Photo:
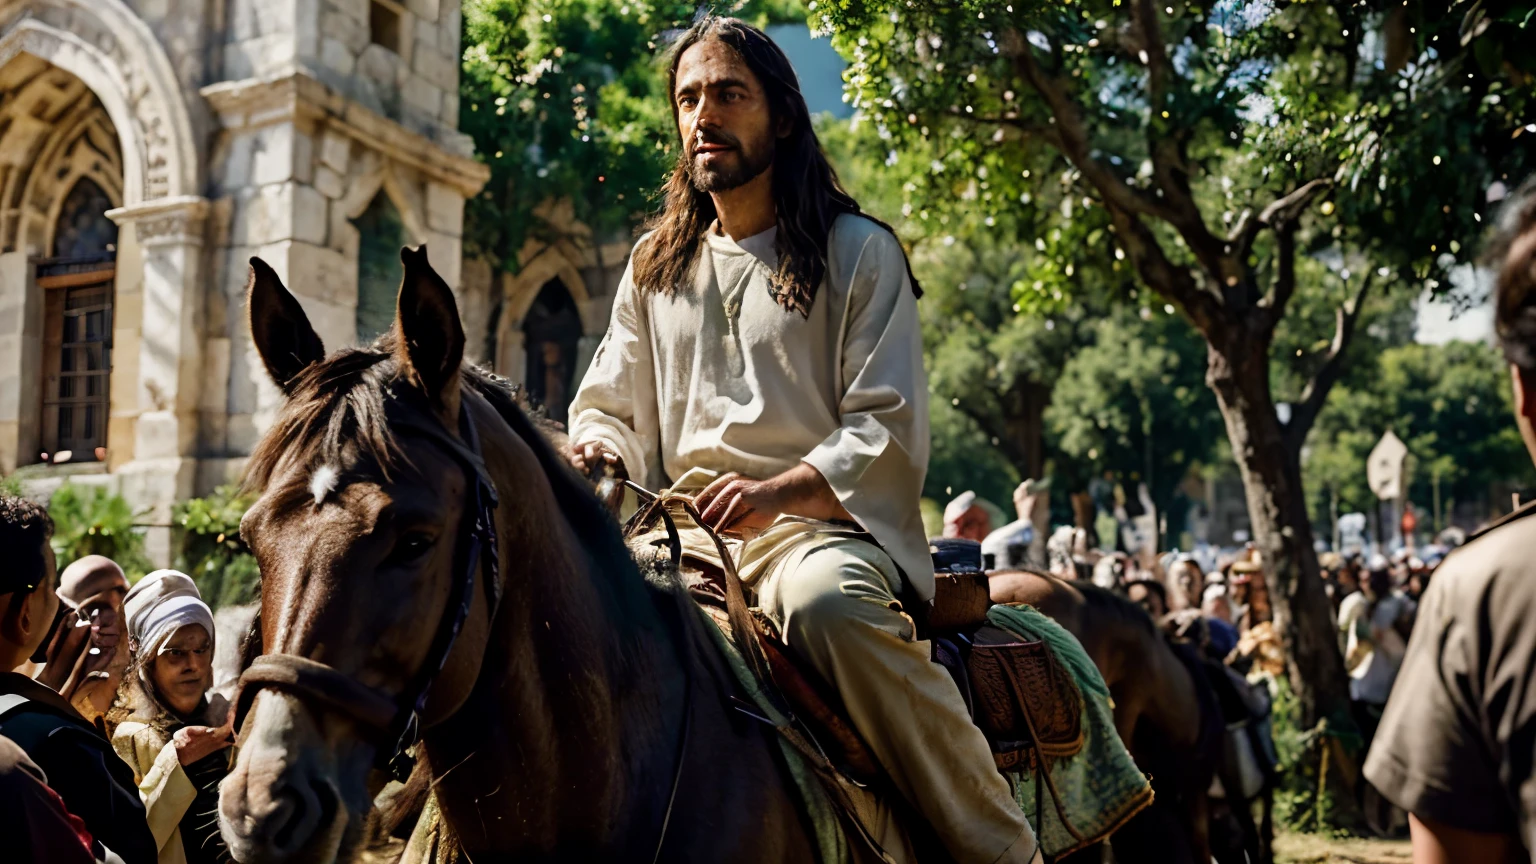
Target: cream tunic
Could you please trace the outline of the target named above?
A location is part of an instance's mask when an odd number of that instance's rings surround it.
[[[845,214],[836,219],[830,235],[827,271],[808,318],[777,305],[770,291],[772,234],[735,241],[711,232],[692,282],[669,295],[637,292],[628,269],[618,287],[609,328],[570,408],[572,442],[601,441],[622,458],[632,477],[656,489],[696,468],[766,479],[807,461],[824,476],[849,514],[885,549],[924,600],[933,595],[933,571],[918,506],[929,454],[927,391],[918,314],[902,250],[894,236],[866,218]],[[788,524],[767,532],[781,535]]]

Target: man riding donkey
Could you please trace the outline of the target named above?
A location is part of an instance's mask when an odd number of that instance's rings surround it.
[[[934,578],[918,506],[929,450],[926,387],[914,284],[902,248],[887,226],[862,214],[821,151],[793,70],[783,52],[763,33],[735,19],[705,17],[680,37],[667,80],[682,147],[660,211],[636,247],[615,299],[609,330],[571,406],[571,460],[583,472],[608,466],[641,482],[670,477],[675,491],[691,491],[705,524],[733,538],[737,567],[790,648],[834,688],[852,721],[901,793],[927,819],[958,864],[1039,860],[1035,837],[948,673],[935,663],[907,613],[933,596]],[[719,554],[701,531],[683,532],[688,553],[709,561]]]

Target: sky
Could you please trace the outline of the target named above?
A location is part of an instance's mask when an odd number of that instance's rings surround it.
[[[784,24],[767,27],[766,32],[781,48],[789,58],[800,80],[802,92],[812,115],[825,111],[842,120],[852,116],[852,107],[842,101],[842,83],[841,74],[846,64],[831,46],[830,40],[825,38],[813,39],[807,26],[798,24]]]

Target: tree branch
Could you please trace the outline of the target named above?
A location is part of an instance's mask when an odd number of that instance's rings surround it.
[[[1251,218],[1251,210],[1245,210],[1238,220],[1238,224],[1228,238],[1228,242],[1234,244],[1232,255],[1239,260],[1245,260],[1257,237],[1264,229],[1294,222],[1316,196],[1332,186],[1333,180],[1326,178],[1317,178],[1306,183],[1289,193],[1273,201],[1262,210],[1256,219]]]
[[[1343,374],[1344,356],[1351,342],[1366,298],[1372,286],[1374,273],[1367,271],[1362,278],[1360,286],[1349,300],[1336,311],[1336,331],[1323,364],[1304,388],[1299,400],[1293,407],[1291,417],[1284,429],[1285,440],[1292,453],[1298,453],[1334,385]]]
[[[1111,203],[1131,213],[1154,216],[1172,222],[1166,207],[1154,197],[1131,187],[1109,166],[1093,156],[1086,128],[1075,101],[1059,80],[1046,73],[1035,60],[1031,46],[1016,30],[1007,40],[1015,71],[1041,96],[1056,121],[1054,125],[1059,149],[1098,191],[1107,203]]]
[[[994,125],[1008,127],[1015,130],[1025,137],[1036,135],[1043,135],[1055,143],[1058,137],[1054,125],[1047,123],[1033,123],[1027,122],[1016,116],[1009,116],[1013,112],[999,116],[990,116],[968,113],[957,107],[952,107],[946,112],[952,117],[974,125]]]
[[[1170,65],[1154,0],[1133,0],[1130,8],[1132,23],[1139,37],[1140,49],[1139,59],[1143,59],[1148,72],[1147,93],[1151,117],[1147,127],[1147,145],[1153,169],[1153,178],[1162,194],[1168,213],[1164,218],[1177,230],[1206,271],[1224,282],[1229,274],[1223,264],[1226,245],[1210,231],[1190,189],[1187,154],[1184,150],[1189,131],[1181,128],[1165,129],[1158,121],[1160,113],[1167,110]]]
[[[1276,274],[1269,289],[1259,303],[1260,307],[1267,309],[1271,323],[1276,325],[1284,316],[1286,307],[1295,290],[1296,222],[1286,220],[1275,227],[1277,244],[1275,260]]]
[[[1213,334],[1221,317],[1221,299],[1200,287],[1188,269],[1171,262],[1142,216],[1151,216],[1176,225],[1179,220],[1164,203],[1129,186],[1112,168],[1094,157],[1085,124],[1075,101],[1060,81],[1041,69],[1028,42],[1015,30],[1003,37],[1017,74],[1038,93],[1056,119],[1053,144],[1098,192],[1115,227],[1116,235],[1127,252],[1131,262],[1148,286],[1181,307],[1203,334]]]

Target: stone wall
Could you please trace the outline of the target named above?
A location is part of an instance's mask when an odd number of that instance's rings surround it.
[[[352,221],[381,193],[398,209],[410,243],[428,243],[430,260],[451,286],[460,284],[464,200],[482,187],[489,171],[471,158],[471,141],[456,130],[460,13],[454,0],[12,0],[0,3],[0,114],[0,194],[16,204],[0,209],[0,471],[10,471],[36,453],[42,296],[34,279],[36,259],[49,256],[53,203],[84,175],[108,192],[119,228],[114,291],[114,340],[106,465],[36,466],[37,482],[49,488],[68,475],[118,490],[145,516],[152,558],[164,564],[170,552],[170,511],[174,502],[234,478],[276,408],[277,398],[250,344],[243,303],[249,257],[260,255],[287,281],[330,349],[355,342],[359,237]],[[391,42],[368,24],[375,3],[399,15]]]
[[[451,287],[460,282],[464,199],[484,183],[485,168],[471,160],[443,152],[436,143],[381,116],[308,75],[298,74],[277,81],[239,82],[205,88],[204,94],[218,112],[220,127],[210,165],[216,291],[207,308],[207,382],[203,395],[201,452],[206,466],[198,488],[207,489],[235,474],[278,408],[278,398],[250,342],[243,305],[249,258],[257,255],[271,265],[299,300],[328,350],[356,344],[359,236],[353,223],[381,191],[394,203],[411,243],[427,243],[431,262]]]
[[[469,155],[468,139],[458,133],[458,84],[461,19],[458,3],[443,0],[255,0],[228,0],[228,26],[223,50],[225,80],[280,77],[301,69],[356,103],[438,143],[457,155]],[[369,12],[376,1],[398,20],[392,38],[371,32]],[[394,44],[374,41],[375,35]]]

